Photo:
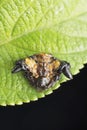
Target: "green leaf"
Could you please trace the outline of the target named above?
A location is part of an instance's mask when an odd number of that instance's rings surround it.
[[[62,76],[59,82],[58,82],[51,88],[42,92],[39,92],[31,86],[28,82],[23,76],[22,72],[13,75],[11,72],[16,60],[18,60],[22,58],[24,58],[33,54],[42,52],[51,53],[56,57],[60,58],[59,59],[68,61],[71,65],[71,71],[73,75],[77,74],[81,68],[82,68],[84,63],[87,63],[87,7],[86,0],[7,0],[0,0],[0,105],[10,105],[21,104],[24,102],[29,102],[45,96],[46,95],[50,94],[54,90],[58,88],[62,82],[66,81],[67,79],[66,77],[62,75]]]

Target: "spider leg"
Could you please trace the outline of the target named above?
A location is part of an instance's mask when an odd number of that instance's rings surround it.
[[[14,73],[18,72],[22,70],[22,67],[20,65],[16,65],[12,70],[12,73]]]
[[[66,61],[62,62],[61,72],[67,77],[67,78],[72,79],[73,77],[70,71],[70,64],[67,62]]]
[[[12,69],[12,73],[14,73],[18,72],[22,70],[26,70],[24,62],[24,60],[20,60],[16,61],[15,65],[16,64],[14,68]]]
[[[24,73],[25,79],[26,77],[29,81],[31,85],[35,86],[36,84],[36,80],[30,71],[25,71],[25,75]]]

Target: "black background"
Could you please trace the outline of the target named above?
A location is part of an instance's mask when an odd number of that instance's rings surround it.
[[[85,65],[85,66],[78,75],[74,76],[74,79],[65,83],[63,83],[59,89],[55,90],[52,94],[47,96],[44,98],[40,99],[37,101],[29,103],[26,103],[20,106],[14,106],[0,107],[0,129],[3,130],[15,130],[19,129],[28,130],[37,130],[41,129],[48,130],[52,129],[53,130],[78,130],[82,129],[83,130],[87,129],[87,65]]]

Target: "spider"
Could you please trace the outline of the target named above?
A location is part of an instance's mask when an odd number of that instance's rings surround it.
[[[25,75],[25,76],[29,81],[31,85],[38,89],[43,90],[47,89],[53,86],[56,82],[57,81],[59,80],[62,73],[68,78],[71,79],[73,78],[71,73],[70,70],[70,65],[67,61],[63,61],[56,58],[51,55],[53,54],[41,53],[39,54],[35,54],[24,59],[21,59],[17,61],[16,61],[15,65],[16,64],[12,71],[12,73],[15,73],[21,71],[21,70],[24,71]]]

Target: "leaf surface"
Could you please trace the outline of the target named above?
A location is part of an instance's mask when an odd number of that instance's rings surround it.
[[[37,100],[37,99],[49,94],[60,86],[60,83],[67,81],[66,77],[62,75],[62,76],[59,82],[58,82],[51,88],[42,92],[39,92],[33,88],[23,76],[22,72],[20,72],[14,75],[11,72],[16,60],[18,60],[34,54],[43,52],[50,53],[62,60],[65,60],[71,63],[71,71],[73,75],[77,74],[82,67],[83,69],[83,64],[87,62],[87,7],[86,0],[31,0],[0,0],[0,105],[10,105],[21,104],[24,102],[29,102],[33,100]]]

